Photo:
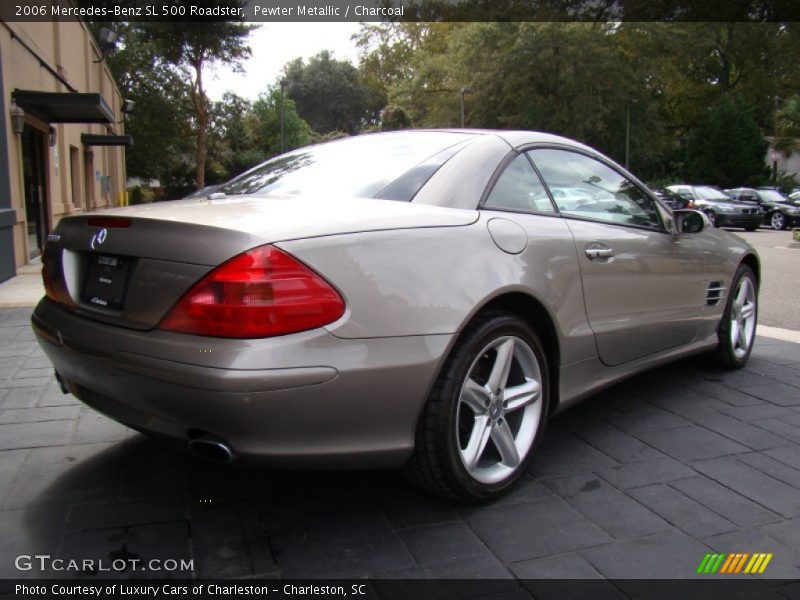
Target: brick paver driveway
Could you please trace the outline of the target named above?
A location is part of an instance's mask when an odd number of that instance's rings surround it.
[[[388,577],[650,578],[691,577],[706,552],[769,552],[775,555],[764,576],[783,579],[800,577],[800,345],[760,337],[748,368],[736,373],[719,372],[695,358],[647,373],[604,392],[552,421],[529,474],[513,494],[489,506],[466,508],[416,492],[395,472],[325,473],[289,473],[226,468],[194,460],[109,421],[58,390],[48,363],[31,337],[28,308],[0,310],[0,577],[24,576],[13,568],[13,556],[40,553],[66,557],[192,558],[196,577],[246,576],[319,577],[383,576]]]

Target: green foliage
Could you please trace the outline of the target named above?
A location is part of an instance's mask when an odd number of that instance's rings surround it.
[[[794,151],[800,150],[800,96],[795,95],[785,101],[776,114],[776,121],[775,126],[776,134],[774,142],[775,148],[787,155]]]
[[[283,102],[284,112],[284,152],[307,145],[312,142],[312,131],[308,124],[298,115],[294,101],[285,94],[281,98],[281,89],[277,86],[272,86],[253,103],[253,114],[257,130],[259,149],[268,157],[280,154],[281,108]]]
[[[132,205],[149,203],[153,202],[155,195],[152,189],[136,186],[129,191],[129,203]]]
[[[136,103],[134,111],[125,117],[124,130],[135,139],[134,145],[126,149],[127,175],[147,179],[154,178],[166,181],[171,180],[171,175],[192,152],[193,144],[192,139],[191,106],[185,81],[177,72],[159,60],[157,52],[153,45],[145,40],[141,27],[136,24],[104,24],[94,24],[96,30],[100,25],[113,27],[120,40],[117,51],[106,60],[120,88],[123,97]]]
[[[697,170],[687,161],[686,144],[705,120],[706,110],[733,94],[751,106],[751,115],[762,132],[773,133],[775,98],[800,87],[800,23],[758,23],[560,22],[417,23],[365,24],[355,39],[361,50],[360,67],[364,77],[385,89],[389,104],[405,106],[415,125],[425,127],[454,127],[460,120],[460,90],[465,87],[466,126],[536,129],[573,137],[594,146],[620,162],[624,162],[626,130],[630,113],[630,163],[632,170],[645,179],[682,180]],[[727,162],[724,152],[717,160]]]
[[[390,131],[410,128],[413,123],[403,107],[392,105],[387,105],[381,113],[380,122],[380,130],[385,131]]]
[[[316,131],[323,133],[338,130],[353,134],[365,125],[376,121],[380,110],[384,103],[384,98],[361,79],[358,71],[350,62],[333,59],[329,52],[323,51],[306,62],[301,58],[297,58],[286,65],[284,69],[287,96],[295,102],[297,113]]]
[[[159,59],[180,74],[188,85],[188,95],[193,109],[194,127],[196,135],[195,153],[196,161],[196,177],[195,182],[197,189],[204,188],[207,152],[207,136],[209,121],[209,102],[203,82],[203,70],[213,64],[223,64],[234,70],[239,70],[243,60],[250,56],[250,49],[247,45],[247,37],[255,27],[238,22],[205,20],[193,22],[181,21],[148,21],[139,24],[142,36],[154,49]],[[244,0],[197,0],[194,5],[204,8],[224,7],[229,8],[239,8],[244,6]]]
[[[690,178],[697,182],[704,183],[709,182],[725,187],[734,187],[738,185],[758,185],[766,180],[768,173],[764,160],[768,145],[755,120],[752,109],[741,99],[727,95],[717,106],[708,109],[701,123],[690,139],[687,149],[687,160]]]
[[[784,194],[788,194],[787,195],[797,188],[798,184],[796,177],[792,174],[783,173],[778,176],[775,184]]]

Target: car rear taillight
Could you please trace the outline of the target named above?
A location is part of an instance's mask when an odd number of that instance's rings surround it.
[[[270,245],[266,245],[245,252],[229,260],[212,271],[191,288],[159,324],[160,329],[196,335],[230,338],[259,338],[289,334],[319,327],[337,320],[344,314],[345,306],[343,299],[331,285],[309,268],[288,254]]]

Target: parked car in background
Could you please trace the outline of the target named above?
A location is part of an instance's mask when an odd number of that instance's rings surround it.
[[[662,201],[665,205],[674,210],[690,209],[693,208],[691,200],[672,191],[666,188],[656,187],[651,187],[649,188],[658,199]]]
[[[765,223],[776,230],[800,226],[800,205],[776,189],[763,187],[757,188],[740,187],[724,191],[735,199],[739,201],[759,206],[765,216]]]
[[[711,225],[715,227],[741,227],[748,231],[754,231],[763,223],[764,215],[758,206],[744,206],[730,197],[718,188],[707,185],[694,185],[680,184],[669,186],[667,189],[690,201],[695,209],[703,212],[707,217]]]
[[[755,337],[760,266],[756,251],[740,237],[710,227],[698,211],[668,211],[634,176],[590,147],[561,137],[533,131],[404,131],[356,136],[292,151],[249,170],[210,198],[122,208],[61,218],[42,258],[45,295],[33,313],[33,328],[65,391],[134,429],[147,431],[210,460],[288,467],[402,468],[415,484],[444,496],[472,502],[497,497],[524,475],[548,417],[633,374],[688,355],[708,351],[724,369],[742,368],[749,358]]]

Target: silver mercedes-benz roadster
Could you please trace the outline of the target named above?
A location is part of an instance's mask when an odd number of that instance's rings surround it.
[[[467,501],[493,498],[510,487],[529,462],[549,416],[636,372],[694,353],[709,352],[723,368],[739,368],[749,359],[755,334],[760,265],[756,252],[739,237],[711,227],[698,211],[669,211],[640,181],[590,147],[556,136],[531,131],[399,131],[359,136],[293,151],[257,166],[208,197],[125,208],[64,218],[48,239],[42,270],[47,294],[33,313],[33,326],[64,390],[125,425],[176,442],[205,458],[293,468],[403,468],[413,482],[436,493]]]

